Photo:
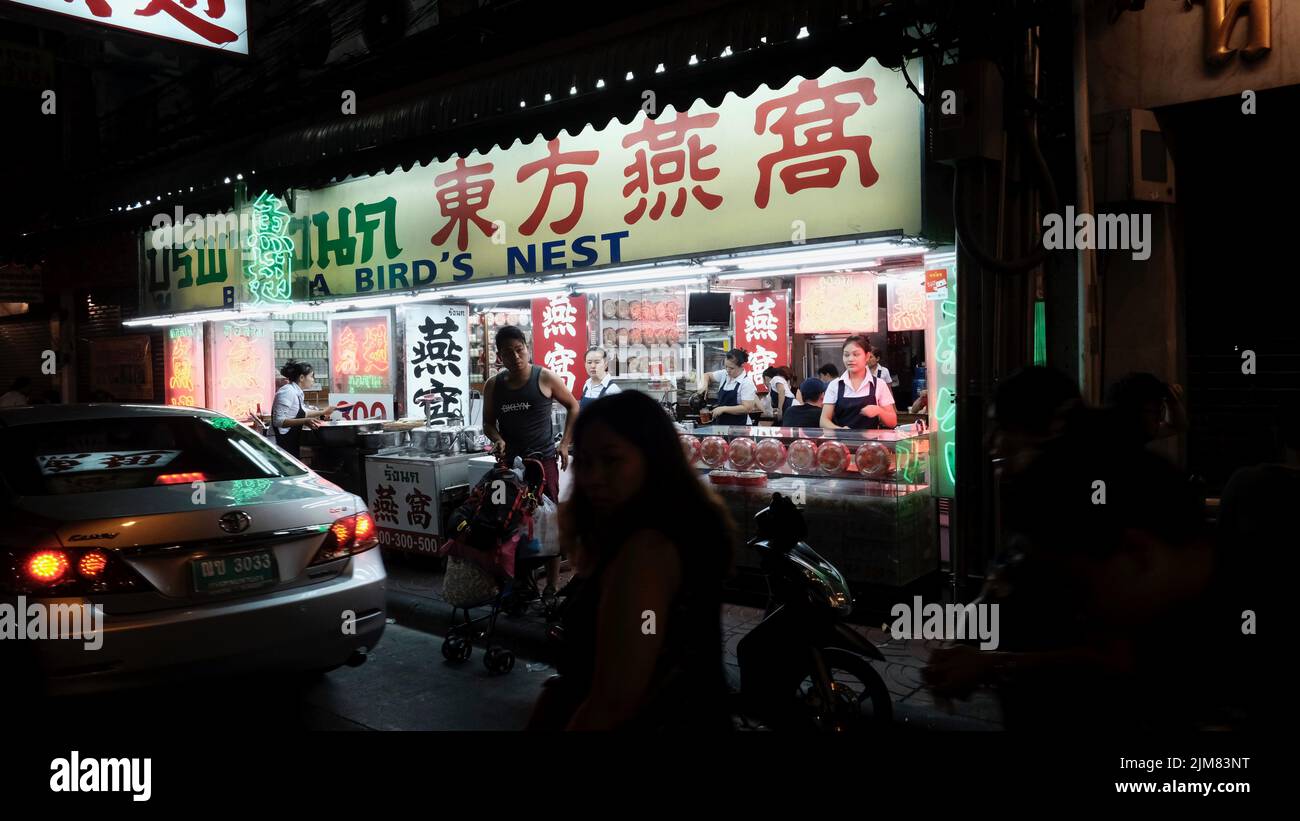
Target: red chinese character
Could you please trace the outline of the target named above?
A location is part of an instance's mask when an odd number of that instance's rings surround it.
[[[196,6],[198,0],[151,0],[144,9],[134,12],[140,16],[152,16],[161,11],[166,13],[182,25],[212,43],[223,44],[237,41],[239,37],[236,33],[211,23],[188,11]],[[207,0],[206,15],[213,20],[223,18],[226,11],[225,0]]]
[[[89,11],[95,16],[100,17],[111,17],[113,13],[111,8],[106,0],[85,0]],[[76,0],[65,0],[67,3],[76,2]]]
[[[437,176],[434,181],[436,188],[448,183],[453,183],[437,192],[442,217],[450,218],[448,223],[433,236],[431,241],[436,246],[440,246],[447,240],[455,226],[459,225],[457,247],[464,252],[468,246],[468,223],[472,221],[487,236],[492,237],[494,224],[478,215],[488,204],[495,183],[490,179],[470,181],[470,176],[487,176],[493,169],[493,163],[488,163],[467,167],[464,159],[457,158],[454,170]]]
[[[547,172],[544,188],[539,203],[529,217],[520,227],[520,232],[526,236],[534,233],[548,209],[553,191],[559,184],[572,184],[575,188],[574,205],[567,217],[550,223],[551,230],[557,234],[564,234],[573,228],[581,218],[588,176],[579,170],[556,174],[556,170],[561,164],[594,165],[600,153],[596,150],[559,153],[559,137],[548,141],[548,157],[522,165],[517,173],[517,181],[522,182],[543,169]]]
[[[703,146],[699,135],[687,135],[687,130],[713,127],[720,117],[716,112],[692,116],[679,114],[674,121],[661,124],[647,118],[640,130],[625,136],[621,144],[626,148],[640,142],[648,143],[652,158],[648,157],[646,149],[637,149],[635,161],[624,169],[625,177],[633,177],[622,189],[625,198],[637,190],[642,195],[637,205],[623,217],[627,224],[635,224],[646,211],[652,168],[654,186],[667,186],[682,182],[688,170],[692,181],[700,182],[712,180],[719,174],[719,168],[700,169],[699,162],[717,150],[717,145]],[[689,189],[699,203],[709,210],[717,208],[724,201],[721,196],[707,192],[698,184]],[[687,185],[679,185],[671,212],[673,217],[680,217],[685,210]],[[662,216],[666,202],[666,191],[660,190],[648,215],[656,221]],[[688,147],[684,150],[679,147],[684,143]]]
[[[857,94],[868,105],[875,104],[874,81],[868,78],[858,78],[820,87],[817,80],[802,80],[794,93],[762,103],[756,111],[755,133],[762,134],[770,114],[775,111],[783,111],[769,129],[783,139],[782,148],[759,159],[759,182],[755,197],[756,206],[764,209],[768,203],[772,169],[779,163],[808,158],[783,168],[779,174],[787,192],[792,194],[807,188],[835,188],[848,161],[836,152],[851,152],[857,156],[860,182],[864,188],[874,184],[879,176],[871,162],[869,152],[872,140],[867,136],[848,137],[843,132],[845,120],[860,108],[860,104],[838,101],[839,96]],[[819,104],[800,113],[800,107],[811,103]]]

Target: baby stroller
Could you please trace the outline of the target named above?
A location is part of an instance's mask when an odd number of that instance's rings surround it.
[[[444,597],[453,607],[453,625],[442,644],[442,653],[448,661],[462,662],[470,659],[474,639],[486,640],[484,664],[491,673],[509,673],[515,662],[514,652],[493,644],[497,615],[514,598],[516,553],[520,545],[530,539],[533,514],[540,503],[544,484],[544,472],[541,462],[535,459],[516,459],[516,467],[508,467],[500,457],[498,464],[481,479],[450,519],[451,538],[440,547],[439,554],[448,557],[444,581]],[[470,610],[489,606],[489,613],[476,619],[472,617]]]

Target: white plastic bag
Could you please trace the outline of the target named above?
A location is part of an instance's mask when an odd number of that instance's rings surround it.
[[[558,507],[548,496],[544,496],[533,514],[532,540],[521,543],[520,554],[529,557],[548,557],[560,555],[560,544],[558,522]]]

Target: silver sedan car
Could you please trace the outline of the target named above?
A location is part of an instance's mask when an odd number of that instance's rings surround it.
[[[372,519],[363,500],[331,483],[229,417],[206,410],[139,405],[76,405],[0,408],[0,509],[8,526],[0,529],[0,606],[17,618],[26,657],[41,671],[48,693],[83,693],[183,674],[269,669],[322,670],[361,662],[382,636],[385,624],[385,572]],[[56,613],[85,612],[81,638],[56,635]]]

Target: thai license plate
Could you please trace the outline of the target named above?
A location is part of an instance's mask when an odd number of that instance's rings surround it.
[[[274,554],[268,549],[254,552],[208,557],[193,560],[191,564],[196,593],[221,593],[247,590],[273,584],[278,577]]]

